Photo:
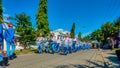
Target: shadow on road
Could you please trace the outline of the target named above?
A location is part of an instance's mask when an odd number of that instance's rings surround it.
[[[102,64],[104,65],[101,65],[95,62],[91,61],[87,61],[90,65],[85,64],[87,65],[75,64],[63,65],[56,66],[55,68],[94,68],[98,67],[103,68],[110,68],[108,67],[110,66],[105,63]],[[119,68],[119,66],[113,66],[111,67],[118,68]],[[112,57],[112,59],[113,59],[113,58]],[[90,66],[91,65],[93,66]]]
[[[119,67],[120,65],[120,60],[119,62],[116,56],[108,56],[110,57],[106,57],[109,61],[113,63],[118,65]],[[110,63],[109,65],[111,65]]]

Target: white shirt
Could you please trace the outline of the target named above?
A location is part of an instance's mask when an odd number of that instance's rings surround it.
[[[61,39],[57,39],[57,43],[61,43]]]
[[[45,39],[43,37],[39,37],[38,36],[37,41],[41,42]]]
[[[52,39],[53,42],[57,42],[57,38],[54,36]]]
[[[64,44],[68,44],[69,40],[69,38],[64,38]]]
[[[69,38],[69,44],[71,44],[72,46],[73,40],[72,38],[71,38]]]

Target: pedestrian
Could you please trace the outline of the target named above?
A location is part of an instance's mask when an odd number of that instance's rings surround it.
[[[56,35],[55,37],[53,32],[52,35],[52,46],[51,44],[52,50],[52,54],[54,54],[56,45],[57,40]]]
[[[6,41],[7,45],[7,50],[6,48],[7,52],[6,50],[8,58],[12,60],[14,58],[15,44],[15,37],[14,36],[15,32],[13,28],[12,23],[9,23],[8,26],[9,27],[6,31],[5,29],[4,37]],[[10,49],[11,46],[11,51]]]
[[[60,36],[59,35],[57,39],[57,43],[56,46],[57,44],[56,48],[58,53],[60,52],[60,48],[61,44],[62,41]]]
[[[71,39],[69,35],[68,45],[69,47],[68,51],[69,49],[69,53],[72,53],[72,48],[73,40],[72,37]]]
[[[47,39],[46,37],[44,41],[45,51],[47,53],[49,53],[49,46],[50,36],[47,36]]]
[[[40,33],[39,37],[36,39],[38,47],[38,53],[42,53],[42,47],[44,39],[44,36],[43,38],[42,33]]]
[[[68,53],[68,47],[69,39],[67,34],[66,33],[64,40],[64,54],[67,55]]]
[[[75,37],[73,40],[73,46],[72,44],[73,52],[76,52],[76,45],[77,39]]]
[[[109,37],[107,38],[109,42],[108,42],[110,46],[110,49],[113,50],[114,46],[114,41],[112,37]]]

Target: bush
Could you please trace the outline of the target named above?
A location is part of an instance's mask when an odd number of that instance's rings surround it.
[[[27,54],[34,53],[38,51],[34,49],[30,50],[32,49],[24,49],[22,50],[16,50],[15,53],[16,55]]]

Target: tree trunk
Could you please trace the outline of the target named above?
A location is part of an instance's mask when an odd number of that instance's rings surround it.
[[[28,46],[26,41],[24,44],[24,49],[27,49]]]

